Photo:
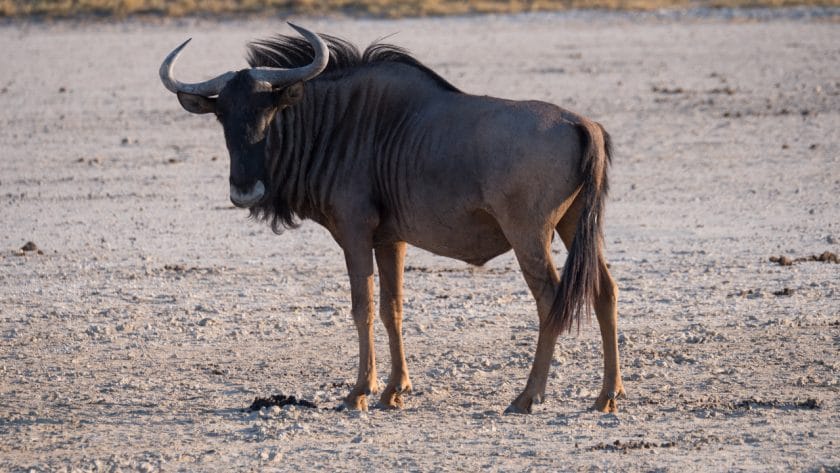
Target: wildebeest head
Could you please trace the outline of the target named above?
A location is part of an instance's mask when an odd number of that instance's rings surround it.
[[[161,64],[160,77],[166,88],[176,94],[183,108],[192,113],[214,113],[222,125],[230,157],[230,200],[238,207],[249,208],[261,201],[265,194],[265,149],[266,131],[278,110],[297,103],[303,96],[303,83],[315,77],[324,70],[329,59],[328,47],[318,35],[290,23],[311,44],[315,53],[312,63],[303,67],[291,69],[258,67],[228,72],[207,81],[196,83],[182,83],[173,77],[172,68],[182,49],[188,44],[189,39],[171,52]]]

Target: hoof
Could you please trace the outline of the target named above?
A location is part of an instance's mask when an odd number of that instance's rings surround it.
[[[505,411],[504,414],[532,414],[532,409],[534,404],[540,404],[544,402],[544,392],[538,392],[534,393],[529,389],[527,389],[519,395],[510,405]]]
[[[531,403],[526,407],[522,407],[515,404],[516,403],[511,403],[508,407],[504,412],[505,415],[516,414],[532,414]]]
[[[396,399],[391,402],[385,402],[381,400],[375,404],[375,408],[382,410],[399,410],[403,409],[404,405],[403,401],[400,399]]]
[[[405,385],[391,386],[386,387],[381,396],[376,406],[385,409],[402,409],[404,406],[403,396],[401,395],[411,392],[412,387],[409,383]]]
[[[621,388],[617,391],[602,392],[597,399],[593,407],[594,410],[604,413],[614,413],[618,412],[617,399],[626,397],[625,390]]]
[[[368,410],[367,396],[363,394],[357,395],[351,394],[338,406],[337,410],[340,411],[349,410],[364,411]]]
[[[398,392],[390,393],[386,392],[382,396],[376,406],[383,409],[402,409],[404,406],[404,402],[401,395]]]

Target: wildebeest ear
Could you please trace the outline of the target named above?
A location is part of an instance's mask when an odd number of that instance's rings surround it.
[[[216,99],[204,97],[200,95],[188,94],[189,93],[178,92],[177,95],[179,101],[182,107],[188,112],[198,114],[215,113],[216,107]]]
[[[279,101],[281,106],[288,106],[296,104],[303,98],[304,92],[304,87],[302,82],[298,82],[294,84],[283,89],[280,93]]]

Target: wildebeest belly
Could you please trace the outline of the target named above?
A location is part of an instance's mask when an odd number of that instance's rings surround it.
[[[469,211],[430,212],[432,215],[414,215],[411,223],[405,222],[387,221],[381,230],[384,237],[387,233],[394,240],[404,241],[412,245],[438,255],[461,260],[474,265],[482,265],[491,259],[512,249],[495,219],[488,212],[477,209]]]

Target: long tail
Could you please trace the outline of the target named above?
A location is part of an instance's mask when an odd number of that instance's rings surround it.
[[[560,283],[548,319],[548,325],[559,333],[571,330],[575,321],[579,330],[581,314],[585,311],[589,314],[599,287],[600,276],[599,260],[603,242],[603,215],[608,186],[607,170],[611,160],[612,147],[610,137],[600,124],[584,119],[577,127],[583,153],[581,164],[582,187],[576,199],[583,199],[583,205],[571,247],[563,269]]]

